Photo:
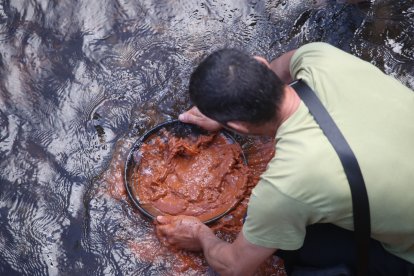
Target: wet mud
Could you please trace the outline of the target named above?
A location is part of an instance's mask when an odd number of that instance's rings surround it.
[[[151,213],[153,217],[160,214],[169,215],[183,215],[194,216],[203,221],[209,221],[221,215],[234,207],[244,196],[247,186],[248,169],[242,157],[242,151],[239,145],[231,141],[222,133],[194,136],[178,137],[164,129],[143,143],[134,155],[139,157],[132,179],[134,193],[141,206]]]

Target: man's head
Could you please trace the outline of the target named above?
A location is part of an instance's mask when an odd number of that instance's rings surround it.
[[[224,49],[215,52],[202,61],[193,73],[191,77],[189,90],[191,100],[203,114],[225,125],[229,122],[236,121],[259,125],[275,120],[282,100],[284,84],[264,63],[260,62],[255,58],[247,54],[235,49]]]

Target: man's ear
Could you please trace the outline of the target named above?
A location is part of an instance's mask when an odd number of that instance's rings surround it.
[[[264,58],[260,56],[254,56],[255,59],[259,62],[265,65],[269,68],[270,68],[270,63]]]
[[[249,132],[249,131],[245,123],[238,121],[231,121],[227,122],[227,124],[230,128],[242,134],[248,134]]]

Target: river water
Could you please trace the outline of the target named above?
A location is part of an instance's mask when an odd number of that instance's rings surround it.
[[[124,159],[132,143],[144,132],[158,123],[173,118],[191,106],[187,93],[187,82],[192,70],[206,54],[224,47],[237,47],[270,59],[310,41],[325,41],[373,63],[412,89],[414,85],[414,0],[376,1],[356,5],[330,0],[298,1],[182,0],[76,0],[0,0],[0,275],[213,275],[202,256],[173,251],[160,245],[154,235],[153,226],[134,209],[124,193],[122,176]],[[247,152],[255,142],[250,141],[243,144]]]

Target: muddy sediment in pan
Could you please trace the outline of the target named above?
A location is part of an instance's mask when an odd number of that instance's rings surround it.
[[[137,207],[145,217],[151,221],[158,215],[189,215],[197,217],[212,228],[218,236],[227,241],[232,242],[241,229],[242,223],[251,189],[258,182],[258,177],[274,154],[274,145],[273,140],[257,140],[249,146],[245,138],[244,144],[248,150],[251,167],[247,166],[247,159],[239,143],[227,132],[210,133],[197,128],[195,133],[190,132],[195,127],[176,121],[170,121],[159,125],[150,130],[136,141],[129,152],[125,166],[125,187],[130,198],[132,206]],[[201,255],[183,251],[168,247],[163,247],[169,254],[163,253],[166,260],[170,254],[175,255],[173,270],[175,274],[194,272],[212,274],[213,272],[205,262]],[[280,275],[284,275],[283,266],[276,258],[270,258],[261,268],[261,274],[266,275],[271,272]],[[139,252],[145,249],[138,245],[133,248]]]
[[[194,216],[205,222],[211,222],[223,215],[234,207],[243,198],[247,188],[248,169],[243,159],[242,151],[239,145],[222,133],[216,133],[202,134],[195,136],[178,137],[167,130],[162,129],[149,137],[133,154],[134,162],[130,162],[136,164],[130,179],[126,178],[126,182],[130,182],[132,193],[139,205],[149,213],[153,219],[158,214],[173,215],[185,215]]]
[[[269,160],[275,155],[274,139],[256,138],[241,139],[245,156],[248,161],[248,166],[244,165],[243,159],[239,159],[240,150],[237,145],[236,152],[233,156],[238,160],[236,163],[242,162],[243,166],[241,170],[246,173],[240,184],[243,192],[233,190],[240,198],[231,198],[232,201],[236,203],[223,217],[208,224],[221,239],[231,242],[234,240],[241,229],[246,212],[248,200],[251,190],[257,183],[261,174],[265,169]],[[147,215],[137,212],[136,214],[146,220],[148,231],[145,238],[141,237],[137,243],[132,241],[129,245],[138,258],[144,257],[148,261],[156,264],[158,260],[163,264],[167,264],[170,268],[170,272],[176,275],[200,275],[214,275],[213,271],[209,267],[202,255],[203,254],[184,251],[162,245],[155,235],[154,228],[150,216],[157,215],[160,210],[156,210],[153,214]],[[114,171],[118,170],[123,164],[123,160],[118,159],[113,161],[108,171],[105,173],[103,181],[111,183],[109,193],[115,198],[122,198],[126,196],[127,192],[119,181],[123,177],[119,174],[117,179],[113,179]],[[271,257],[261,266],[258,275],[285,275],[283,268],[283,263],[275,257]],[[160,149],[166,146],[164,136],[168,137],[168,133],[160,136],[150,137],[148,145],[152,146],[143,151],[149,151],[153,154],[158,155]],[[213,140],[218,135],[207,135],[189,143],[196,147],[201,146],[208,141],[216,143],[216,147],[224,144],[228,146],[228,137],[219,136],[219,142]],[[147,170],[146,166],[135,166],[132,171],[131,180],[140,176],[140,170]],[[145,154],[139,154],[140,161],[145,158]],[[133,202],[129,200],[130,208],[135,207]],[[170,151],[163,151],[163,153],[168,155]],[[144,194],[144,198],[150,198],[152,197]],[[194,147],[189,149],[194,154]],[[170,211],[170,206],[167,206],[166,211]],[[174,207],[179,202],[174,202]],[[177,210],[173,207],[173,213]],[[145,210],[150,212],[152,208]],[[127,150],[126,145],[123,150]],[[134,192],[138,195],[140,192]],[[154,149],[155,144],[155,151],[149,149]],[[162,166],[162,170],[166,167]]]

